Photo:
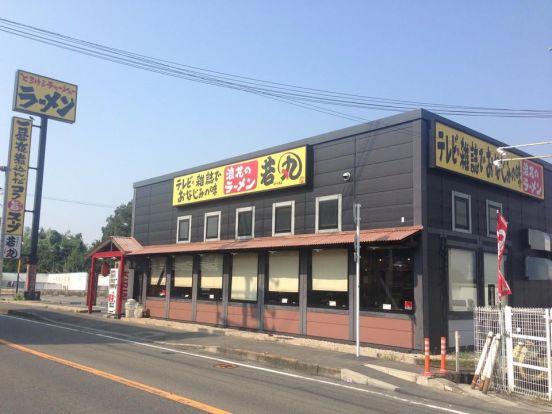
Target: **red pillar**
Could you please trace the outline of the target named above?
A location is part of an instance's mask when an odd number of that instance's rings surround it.
[[[92,313],[92,308],[94,301],[96,281],[95,280],[95,270],[96,258],[94,254],[91,259],[91,265],[88,284],[87,300],[88,310],[88,314]]]
[[[120,261],[119,270],[118,268],[119,273],[118,282],[118,291],[116,307],[116,316],[120,318],[122,313],[123,290],[124,274],[125,269],[124,262],[125,260],[124,255],[121,254],[119,257]]]

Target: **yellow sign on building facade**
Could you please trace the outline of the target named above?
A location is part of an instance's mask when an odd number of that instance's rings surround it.
[[[32,127],[32,121],[28,119],[13,117],[12,120],[8,170],[8,180],[5,199],[6,205],[4,206],[5,218],[4,223],[5,239],[3,253],[5,259],[16,259],[20,257],[24,225],[26,198]]]
[[[265,191],[276,190],[290,187],[303,185],[307,183],[307,146],[296,148],[228,165],[218,167],[174,178],[173,183],[173,206],[180,206],[205,201]]]
[[[14,111],[22,112],[50,118],[69,123],[74,123],[76,116],[77,94],[77,87],[78,86],[20,70],[16,74],[16,83],[13,106]]]
[[[435,122],[435,166],[465,175],[537,198],[544,199],[544,175],[543,166],[530,160],[521,160],[505,161],[500,169],[492,163],[502,157],[496,151],[498,147],[468,134],[443,124]],[[520,156],[507,151],[503,159],[515,158]]]

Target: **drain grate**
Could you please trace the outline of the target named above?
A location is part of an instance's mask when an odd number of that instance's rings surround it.
[[[217,363],[219,364],[215,364],[214,367],[220,369],[231,369],[238,368],[238,365],[234,364],[226,363]]]

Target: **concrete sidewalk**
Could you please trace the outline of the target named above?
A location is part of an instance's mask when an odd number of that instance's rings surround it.
[[[492,392],[487,395],[470,389],[468,385],[457,384],[444,378],[422,376],[423,367],[417,363],[422,355],[361,346],[361,356],[356,358],[354,345],[279,334],[271,334],[149,318],[116,320],[100,313],[87,314],[86,307],[45,304],[38,302],[24,302],[2,301],[0,305],[0,312],[59,323],[75,325],[85,328],[108,331],[113,334],[149,341],[171,348],[205,354],[210,354],[233,360],[249,361],[275,368],[287,370],[306,375],[317,376],[358,384],[363,384],[383,390],[407,393],[434,399],[436,390],[443,391],[443,401],[447,402],[447,393],[511,407],[525,405],[530,412],[537,412],[545,407],[541,403],[535,404],[529,402],[511,401],[498,397]],[[550,412],[550,405],[542,412]]]

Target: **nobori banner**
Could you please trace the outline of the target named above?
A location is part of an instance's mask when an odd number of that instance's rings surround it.
[[[199,202],[252,193],[282,189],[307,184],[307,146],[296,148],[210,169],[174,178],[173,183],[173,206],[179,206]]]
[[[60,121],[71,123],[75,122],[76,115],[77,93],[77,87],[78,86],[20,70],[16,72],[16,82],[13,106],[14,111],[22,112],[50,118]]]
[[[534,197],[544,200],[544,177],[543,166],[530,160],[520,160],[504,161],[500,169],[492,163],[501,158],[497,151],[498,147],[461,131],[440,123],[435,122],[435,166],[490,183]],[[506,151],[502,159],[519,158],[519,155]]]
[[[20,257],[21,249],[21,243],[23,234],[29,161],[32,129],[32,121],[28,119],[13,117],[12,120],[8,170],[8,179],[6,193],[4,198],[5,202],[4,210],[5,214],[4,226],[5,240],[3,251],[5,259],[16,259]]]

